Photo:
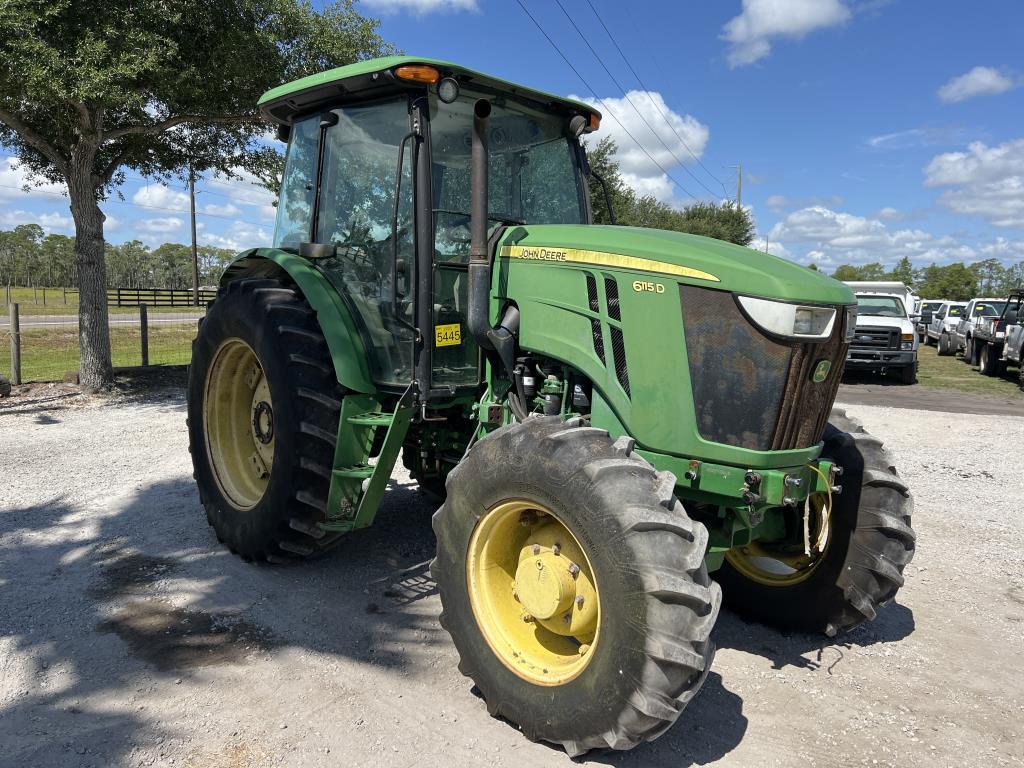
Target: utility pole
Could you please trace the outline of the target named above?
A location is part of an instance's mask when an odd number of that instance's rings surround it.
[[[191,232],[192,272],[193,292],[193,300],[195,306],[199,307],[199,283],[196,222],[195,189],[195,176],[194,169],[191,159],[189,162],[189,192],[190,198]]]

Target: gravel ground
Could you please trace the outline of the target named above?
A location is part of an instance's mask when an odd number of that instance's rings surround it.
[[[192,483],[181,397],[170,394],[141,401],[60,399],[0,409],[0,766],[397,766],[425,765],[568,766],[564,752],[527,742],[511,725],[491,718],[457,669],[454,649],[437,622],[439,602],[423,563],[432,555],[431,504],[401,472],[395,476],[377,526],[353,536],[324,560],[287,568],[248,566],[222,549],[207,526]],[[1024,419],[853,406],[850,411],[887,442],[915,493],[919,549],[897,601],[874,622],[832,642],[744,624],[724,610],[715,634],[720,650],[703,692],[662,739],[626,754],[598,754],[585,762],[629,766],[943,766],[1024,764],[1024,576],[1021,459],[1008,448],[1024,445]]]

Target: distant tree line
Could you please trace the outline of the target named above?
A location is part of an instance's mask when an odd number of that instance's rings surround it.
[[[988,259],[966,265],[961,262],[941,266],[934,264],[923,267],[915,268],[909,258],[903,257],[893,269],[886,269],[879,263],[873,263],[862,266],[840,265],[831,276],[841,281],[873,280],[888,280],[899,281],[914,288],[917,294],[923,298],[958,300],[962,301],[981,296],[992,297],[1003,296],[1013,289],[1024,286],[1024,261],[1006,267],[998,259]]]
[[[715,238],[746,246],[755,238],[755,224],[749,211],[733,203],[697,202],[680,209],[659,200],[652,195],[640,195],[625,182],[615,158],[616,144],[610,137],[606,137],[587,151],[589,163],[594,172],[589,179],[589,189],[595,222],[599,224],[611,224],[611,218],[603,189],[596,176],[603,178],[607,185],[617,225],[673,230]]]
[[[25,224],[8,231],[0,230],[0,285],[20,287],[71,287],[77,285],[75,238],[57,234],[46,234],[37,224]],[[152,249],[140,241],[132,240],[118,245],[105,243],[107,288],[160,288],[183,289],[192,287],[192,268],[191,245],[166,243]],[[229,262],[237,254],[232,250],[203,246],[198,248],[199,279],[201,285],[215,285]]]

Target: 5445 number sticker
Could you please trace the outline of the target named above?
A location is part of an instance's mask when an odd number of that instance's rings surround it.
[[[435,347],[441,347],[459,345],[461,344],[461,325],[457,323],[455,324],[435,325]]]

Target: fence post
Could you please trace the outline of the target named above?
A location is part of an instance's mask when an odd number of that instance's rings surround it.
[[[148,313],[146,304],[139,305],[140,319],[141,356],[141,364],[144,368],[149,365],[148,323]]]
[[[62,288],[63,292],[63,304],[67,306],[67,289],[68,288],[64,287]]]
[[[20,385],[22,383],[21,372],[21,347],[20,330],[19,307],[18,303],[10,303],[9,308],[11,343],[11,361],[12,383]]]
[[[42,290],[43,306],[46,306],[46,286],[43,286]]]

